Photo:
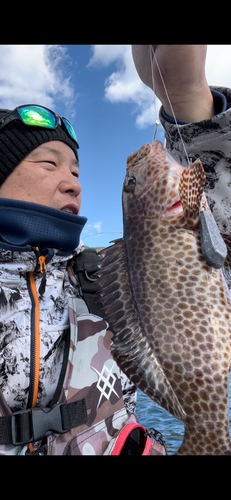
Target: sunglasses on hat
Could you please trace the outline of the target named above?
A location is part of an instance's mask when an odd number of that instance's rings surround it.
[[[18,120],[22,121],[25,125],[30,126],[36,126],[44,128],[55,129],[59,126],[59,119],[61,122],[61,124],[67,133],[75,142],[78,149],[79,146],[75,132],[70,122],[65,118],[58,115],[49,109],[39,105],[29,104],[20,106],[19,106],[3,118],[0,122],[0,130],[10,123],[11,121]]]

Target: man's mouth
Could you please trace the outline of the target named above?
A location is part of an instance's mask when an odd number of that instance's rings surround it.
[[[71,203],[73,204],[68,204],[61,208],[61,211],[75,215],[78,215],[79,211],[79,206],[77,204]]]

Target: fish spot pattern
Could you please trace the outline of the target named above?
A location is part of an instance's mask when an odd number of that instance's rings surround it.
[[[123,192],[124,238],[115,241],[113,246],[101,252],[102,262],[99,276],[100,292],[109,324],[114,334],[111,350],[119,366],[135,384],[155,401],[185,424],[184,439],[178,454],[222,454],[231,453],[228,410],[229,394],[228,380],[231,345],[231,304],[222,271],[209,266],[203,257],[201,250],[199,226],[199,210],[202,204],[207,207],[203,189],[205,178],[202,165],[198,160],[188,168],[184,169],[171,158],[158,140],[146,145],[129,157],[125,185],[131,175],[137,180],[133,193]]]

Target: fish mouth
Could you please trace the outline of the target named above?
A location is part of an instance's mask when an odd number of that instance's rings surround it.
[[[168,213],[170,211],[181,209],[182,209],[182,204],[180,200],[179,200],[175,202],[171,207],[167,209]]]
[[[182,205],[181,200],[176,200],[171,207],[167,208],[164,214],[164,217],[173,216],[179,216],[183,214],[183,209]]]

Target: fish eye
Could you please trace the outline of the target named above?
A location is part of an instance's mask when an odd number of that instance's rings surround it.
[[[136,184],[136,178],[132,176],[125,179],[124,187],[124,190],[127,192],[134,192]]]

